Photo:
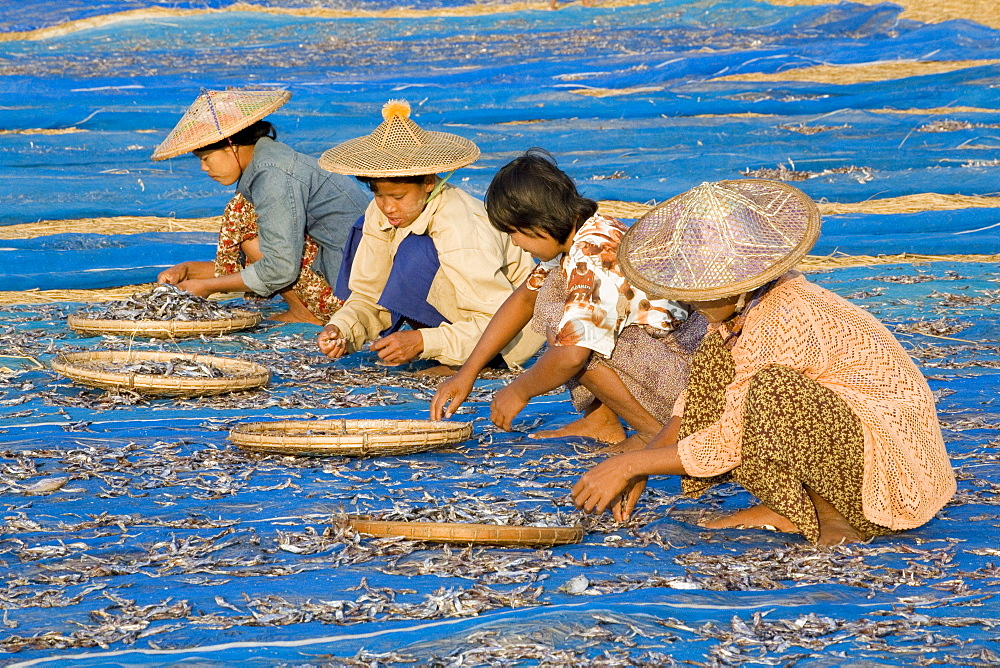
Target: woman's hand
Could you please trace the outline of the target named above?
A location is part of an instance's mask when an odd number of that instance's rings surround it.
[[[460,372],[440,384],[431,403],[430,410],[430,418],[434,420],[449,419],[462,404],[471,392],[474,385],[475,377],[467,378]]]
[[[175,284],[178,288],[196,296],[206,298],[217,291],[211,287],[210,279],[187,279]]]
[[[188,278],[189,268],[187,262],[182,262],[174,266],[159,273],[156,281],[160,283],[176,285],[184,281]]]
[[[336,326],[331,324],[324,327],[319,334],[317,338],[317,343],[321,352],[332,359],[337,359],[347,354],[347,344],[340,331]]]
[[[376,352],[382,361],[389,364],[402,364],[410,361],[418,356],[424,350],[423,337],[419,330],[405,330],[396,332],[373,342],[370,349]]]
[[[495,393],[491,406],[491,421],[498,427],[509,432],[512,428],[512,422],[528,403],[529,399],[521,396],[517,390],[515,381]]]
[[[571,493],[576,507],[586,512],[602,513],[609,508],[614,507],[613,513],[616,519],[627,519],[645,487],[645,477],[634,473],[633,463],[635,455],[640,455],[645,451],[637,451],[614,456],[602,462],[583,475],[574,486]]]
[[[647,485],[648,476],[642,475],[632,479],[621,496],[620,501],[611,506],[612,512],[616,521],[623,522],[629,519]]]

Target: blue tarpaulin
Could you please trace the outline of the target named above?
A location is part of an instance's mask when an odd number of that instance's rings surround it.
[[[938,262],[837,269],[811,278],[869,310],[892,328],[930,381],[959,483],[957,497],[925,526],[858,546],[815,549],[796,536],[753,530],[704,531],[697,519],[752,503],[741,489],[724,485],[698,501],[680,497],[677,480],[654,478],[632,523],[587,519],[584,543],[547,549],[475,548],[347,539],[333,527],[344,514],[433,505],[537,510],[577,521],[567,493],[580,474],[602,458],[589,438],[531,440],[529,432],[563,425],[576,417],[564,392],[536,398],[507,433],[491,428],[487,400],[506,378],[483,379],[461,419],[474,421],[474,437],[453,447],[412,456],[349,459],[265,456],[239,450],[225,436],[237,422],[285,419],[425,417],[436,382],[415,376],[421,363],[386,370],[367,351],[332,363],[315,348],[316,326],[267,323],[245,333],[180,343],[76,336],[64,321],[80,304],[0,306],[0,562],[0,661],[8,665],[399,665],[407,660],[420,665],[996,665],[1000,663],[999,546],[1000,462],[995,388],[1000,359],[1000,270],[991,263]],[[121,216],[202,217],[218,215],[233,192],[207,179],[190,155],[155,164],[148,157],[201,89],[250,84],[287,86],[293,99],[271,117],[282,140],[311,156],[374,127],[387,98],[407,98],[423,127],[468,136],[484,155],[451,179],[481,197],[495,169],[532,145],[549,149],[588,197],[629,202],[660,202],[698,183],[781,167],[802,177],[793,183],[821,202],[853,203],[918,194],[996,196],[1000,141],[1000,30],[968,19],[921,24],[893,3],[781,6],[752,0],[652,2],[523,6],[419,0],[407,12],[383,2],[273,0],[230,12],[231,2],[18,2],[0,2],[0,225]],[[149,282],[164,265],[213,255],[210,233],[103,234],[97,231],[0,240],[0,277],[6,290],[93,288]],[[143,398],[82,388],[46,368],[58,352],[107,348],[190,350],[255,360],[273,372],[266,391],[197,399]],[[995,254],[1000,208],[986,207],[827,215],[815,254]],[[768,81],[724,79],[727,75],[778,73],[817,65],[866,65],[867,78]],[[917,75],[877,74],[904,63]]]

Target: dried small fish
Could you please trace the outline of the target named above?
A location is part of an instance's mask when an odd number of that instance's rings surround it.
[[[28,485],[21,486],[20,490],[27,494],[43,494],[53,492],[62,488],[70,480],[70,476],[57,476],[59,477],[45,478]]]
[[[233,310],[206,299],[184,291],[173,285],[159,284],[145,292],[137,292],[125,300],[81,309],[76,315],[90,319],[137,321],[166,321],[170,320],[187,321],[203,321],[229,319],[235,316]]]
[[[147,375],[166,376],[192,378],[216,378],[233,377],[233,375],[210,364],[183,357],[176,357],[165,361],[145,360],[140,362],[120,364],[113,364],[105,362],[92,363],[88,366],[95,367],[99,366],[103,370],[115,373],[131,373]]]

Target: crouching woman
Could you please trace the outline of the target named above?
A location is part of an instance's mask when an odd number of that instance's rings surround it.
[[[315,160],[276,140],[276,129],[263,118],[284,104],[291,95],[286,90],[246,90],[204,91],[152,155],[154,161],[193,152],[209,177],[225,186],[236,184],[236,193],[224,211],[215,261],[186,261],[159,273],[158,282],[172,284],[202,297],[221,292],[251,292],[261,297],[280,294],[289,309],[272,318],[276,320],[322,324],[344,303],[333,292],[350,229],[365,209],[367,198],[355,180],[319,169]]]
[[[660,205],[635,224],[622,241],[619,260],[627,279],[650,294],[684,302],[709,320],[708,333],[693,357],[688,386],[675,405],[673,417],[646,449],[614,456],[585,473],[572,490],[577,508],[600,512],[611,507],[616,519],[628,518],[651,473],[680,475],[684,494],[695,497],[720,481],[735,481],[762,503],[706,524],[710,528],[765,526],[803,534],[810,542],[828,545],[859,541],[925,524],[954,495],[956,484],[938,424],[933,397],[923,376],[891,333],[871,315],[793,271],[819,235],[820,217],[816,206],[804,193],[784,183],[750,179],[703,184]]]

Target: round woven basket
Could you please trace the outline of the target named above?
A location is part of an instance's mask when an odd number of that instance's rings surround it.
[[[242,311],[233,311],[234,317],[226,319],[191,321],[173,320],[158,321],[154,320],[118,320],[89,318],[77,315],[70,315],[67,320],[68,326],[79,334],[85,336],[92,336],[110,334],[133,337],[174,338],[197,337],[202,335],[215,336],[252,327],[258,324],[264,317],[260,312]]]
[[[241,423],[231,430],[229,438],[237,446],[249,450],[278,454],[301,455],[330,455],[353,456],[400,455],[421,452],[467,440],[472,434],[472,423],[421,420],[365,419],[343,419],[339,420],[317,420]]]
[[[212,395],[261,387],[269,381],[270,373],[266,368],[253,362],[221,357],[169,352],[109,351],[90,351],[61,355],[51,363],[53,370],[80,384],[105,389],[132,390],[143,394],[173,396],[191,396]],[[115,366],[146,361],[170,361],[178,358],[208,364],[224,372],[228,376],[221,378],[193,378],[115,371]]]
[[[470,523],[444,523],[413,521],[384,521],[355,516],[348,518],[348,522],[357,532],[379,537],[403,537],[414,540],[462,544],[485,544],[507,546],[547,546],[582,542],[584,534],[583,527],[548,527],[516,526]]]

